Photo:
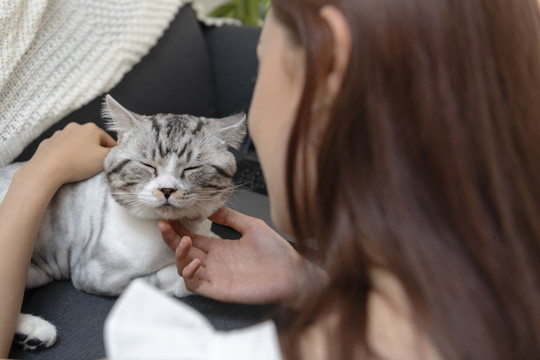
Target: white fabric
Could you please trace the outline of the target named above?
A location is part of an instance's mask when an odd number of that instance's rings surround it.
[[[113,87],[150,49],[157,41],[184,2],[183,0],[0,0],[0,165],[8,164],[34,139],[55,122]]]
[[[105,345],[108,358],[112,360],[128,359],[133,360],[142,359],[213,360],[217,359],[224,360],[230,359],[239,360],[274,360],[281,359],[279,344],[274,324],[270,321],[245,329],[227,332],[216,331],[208,321],[194,309],[162,293],[141,280],[136,280],[126,290],[113,307],[105,323]]]

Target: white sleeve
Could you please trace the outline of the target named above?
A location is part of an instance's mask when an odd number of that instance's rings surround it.
[[[206,318],[192,308],[170,297],[140,280],[135,280],[126,290],[116,303],[107,318],[104,330],[107,357],[112,360],[163,359],[184,359],[197,360],[232,359],[237,360],[250,359],[274,360],[281,359],[280,349],[274,324],[271,320],[249,328],[226,332],[216,331]]]

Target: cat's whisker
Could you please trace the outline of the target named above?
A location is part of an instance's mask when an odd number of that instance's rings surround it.
[[[238,184],[234,184],[236,185],[230,187],[230,188],[228,189],[233,190],[246,186],[251,182],[249,181],[245,181],[243,182]]]
[[[224,202],[222,201],[218,201],[211,203],[207,202],[203,203],[204,202],[196,203],[195,206],[197,207],[205,210],[206,211],[213,212],[224,205]]]
[[[220,202],[221,200],[225,198],[226,197],[218,196],[220,197],[210,194],[198,194],[188,197],[184,197],[185,200],[190,201],[213,201]]]
[[[233,196],[232,196],[228,198],[227,206],[228,206],[232,208],[237,208],[238,206],[238,199]]]
[[[206,208],[215,207],[221,207],[224,202],[222,201],[197,201],[199,202],[195,202],[194,206],[200,206],[198,207],[205,206]]]
[[[212,207],[219,205],[222,202],[215,202],[213,203],[208,201],[204,202],[202,201],[198,201],[193,204],[193,206],[198,208],[202,208],[206,210]]]

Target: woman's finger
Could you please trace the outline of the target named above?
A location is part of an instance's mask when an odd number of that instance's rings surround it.
[[[158,223],[161,233],[162,231],[162,238],[172,251],[176,251],[183,237],[188,237],[193,246],[198,249],[202,252],[207,253],[210,249],[211,245],[210,243],[215,239],[208,238],[200,235],[194,234],[189,231],[182,225],[177,221],[161,221]]]
[[[183,268],[181,276],[186,279],[193,279],[195,275],[201,266],[201,260],[197,258],[194,258],[188,265]]]
[[[166,221],[158,221],[158,225],[162,234],[162,237],[164,241],[172,251],[176,251],[181,240],[182,236],[177,233],[173,228],[170,222]]]
[[[103,131],[104,132],[99,132],[99,137],[100,135],[99,141],[100,139],[100,145],[107,148],[111,148],[115,146],[116,146],[117,143],[116,142],[109,134]]]
[[[189,230],[178,220],[169,220],[171,221],[166,221],[178,235],[183,236],[188,236],[193,239],[197,236],[197,235],[193,233]]]
[[[195,258],[199,258],[203,263],[205,262],[207,257],[207,253],[198,248],[193,246],[192,240],[188,236],[183,237],[175,251],[175,254],[177,265],[182,267],[186,266],[189,262]]]
[[[238,231],[242,234],[245,234],[249,230],[253,223],[256,219],[231,209],[227,207],[222,207],[209,217],[210,220],[214,222],[225,226],[230,227]]]
[[[192,245],[189,237],[182,237],[182,239],[177,247],[175,251],[175,256],[177,264],[182,267],[185,267],[190,260],[188,257],[189,252]]]

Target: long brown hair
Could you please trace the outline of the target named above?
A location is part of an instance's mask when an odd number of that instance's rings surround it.
[[[324,293],[309,298],[286,331],[285,352],[290,358],[297,357],[297,341],[313,320],[337,309],[338,329],[327,342],[333,359],[351,358],[359,348],[369,352],[366,335],[368,293],[373,289],[369,271],[377,266],[391,272],[402,285],[413,307],[417,327],[428,336],[444,359],[540,359],[540,17],[536,0],[272,0],[274,14],[305,52],[306,84],[290,139],[287,163],[288,198],[294,233],[299,242],[317,238],[321,260],[331,279]],[[326,4],[335,5],[347,18],[353,40],[350,62],[339,94],[330,108],[330,120],[317,143],[315,195],[299,185],[306,180],[311,128],[314,122],[313,110],[318,88],[331,63],[332,38],[318,11]]]

